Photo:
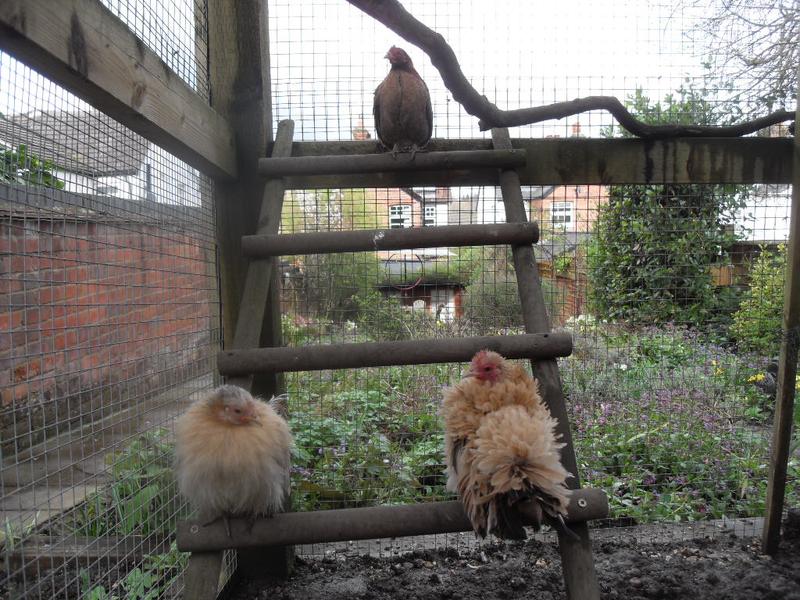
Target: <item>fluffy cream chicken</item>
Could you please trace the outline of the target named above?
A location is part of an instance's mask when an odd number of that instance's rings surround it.
[[[252,524],[258,516],[269,516],[281,510],[289,487],[290,455],[293,439],[286,421],[278,415],[270,404],[255,398],[242,388],[224,384],[212,391],[208,396],[197,401],[179,418],[176,428],[176,470],[179,489],[197,512],[200,519],[207,525],[223,518],[229,537],[230,533],[229,517],[246,517]]]
[[[518,511],[518,502],[527,502],[530,514],[548,518],[561,528],[570,493],[565,482],[570,475],[560,463],[560,450],[564,444],[558,442],[555,430],[557,424],[542,401],[536,380],[530,377],[521,366],[509,363],[496,352],[482,350],[473,357],[467,375],[457,384],[445,390],[442,411],[445,423],[445,452],[449,490],[458,494],[476,533],[483,538],[490,533],[502,538],[524,539],[526,535]]]

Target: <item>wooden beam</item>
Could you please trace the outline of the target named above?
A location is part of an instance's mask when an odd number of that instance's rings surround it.
[[[189,558],[184,577],[185,585],[183,595],[184,600],[213,600],[217,597],[220,587],[224,555],[224,551],[212,551],[208,552],[193,552]]]
[[[418,171],[484,168],[518,167],[526,164],[525,152],[521,150],[498,151],[494,150],[460,151],[418,152],[412,157],[410,153],[401,153],[395,156],[390,153],[338,156],[334,155],[281,158],[260,158],[259,163],[259,170],[262,175],[270,177],[283,177],[291,175],[320,175],[386,172],[414,172]]]
[[[467,337],[450,339],[425,339],[385,342],[329,344],[299,347],[264,348],[222,351],[218,354],[217,362],[221,374],[239,376],[251,373],[339,369],[397,365],[425,364],[469,361],[476,352],[482,349],[494,350],[507,358],[532,358],[541,359],[568,356],[572,350],[572,335],[565,333]]]
[[[636,139],[544,139],[518,138],[512,140],[512,148],[526,150],[527,164],[518,169],[521,185],[536,185],[686,183],[762,183],[783,184],[791,182],[792,166],[792,140],[786,139],[748,137],[744,138],[687,138],[659,141],[647,141]],[[289,176],[286,180],[288,189],[382,187],[402,187],[436,185],[499,185],[498,169],[476,168],[459,170],[394,173],[384,172],[366,174]],[[377,148],[373,141],[338,141],[334,142],[297,142],[293,144],[292,156],[349,155],[375,153]],[[490,140],[476,139],[451,140],[433,139],[430,146],[432,152],[447,151],[486,150],[492,148]]]
[[[539,232],[537,223],[511,224],[500,223],[481,225],[457,225],[370,230],[310,232],[305,233],[244,236],[242,246],[244,254],[251,257],[284,256],[299,254],[313,254],[439,247],[451,247],[508,244],[530,244],[538,242]]]
[[[800,345],[800,137],[795,136],[793,158],[794,170],[789,240],[787,248],[787,266],[784,297],[783,322],[783,334],[780,350],[777,381],[776,403],[769,468],[765,521],[762,536],[762,548],[766,554],[774,554],[778,551],[785,493],[788,462],[790,455],[795,396],[796,396],[798,352]],[[798,95],[797,116],[800,120],[800,91]]]
[[[0,3],[0,47],[28,65],[126,126],[208,175],[224,178],[236,177],[236,160],[233,133],[227,123],[120,20],[97,0],[6,0]]]
[[[281,180],[266,181],[257,171],[257,160],[264,155],[273,140],[267,0],[208,0],[209,53],[209,74],[212,106],[227,118],[235,131],[238,179],[229,183],[217,183],[214,188],[217,211],[217,235],[220,251],[219,263],[221,282],[222,323],[225,348],[239,346],[280,345],[280,309],[276,285],[277,275],[273,260],[249,261],[241,254],[241,236],[248,234],[277,232],[284,190]],[[262,578],[266,576],[288,577],[292,569],[293,553],[291,548],[253,549],[237,553],[236,575],[248,578]],[[255,394],[266,397],[281,393],[282,377],[272,373],[264,376],[248,377],[227,382],[244,387]],[[270,154],[281,157],[290,155],[294,124],[290,120],[280,123]]]
[[[287,513],[278,514],[271,518],[257,520],[251,529],[246,519],[232,519],[230,539],[222,522],[204,526],[196,521],[183,521],[178,523],[177,542],[178,550],[192,552],[244,547],[291,544],[295,545],[379,538],[386,538],[471,531],[472,527],[459,501],[446,501],[415,504]],[[609,509],[607,495],[603,490],[590,488],[576,491],[571,497],[565,521],[571,523],[607,518]],[[533,525],[525,514],[521,512],[524,524]]]
[[[262,39],[262,23],[266,23],[266,4],[256,0],[208,0],[209,70],[212,107],[226,118],[236,133],[237,181],[215,183],[214,200],[217,211],[217,232],[224,345],[229,348],[233,342],[248,262],[241,254],[241,236],[256,232],[266,181],[257,173],[257,160],[274,147],[269,86],[269,62],[268,45]]]

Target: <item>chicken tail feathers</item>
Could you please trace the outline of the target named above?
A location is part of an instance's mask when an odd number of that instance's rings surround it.
[[[487,509],[487,530],[501,537],[509,536],[513,539],[520,539],[521,521],[520,510],[525,511],[537,530],[542,522],[556,520],[565,515],[570,493],[564,481],[571,476],[560,463],[559,449],[564,445],[556,441],[554,420],[547,414],[531,415],[519,407],[507,406],[487,415],[476,433],[473,455],[474,481],[477,488],[487,490],[482,500],[490,505]]]

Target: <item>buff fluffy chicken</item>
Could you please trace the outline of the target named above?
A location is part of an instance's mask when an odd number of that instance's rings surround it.
[[[281,510],[289,488],[291,450],[293,439],[287,423],[275,410],[272,404],[257,399],[244,389],[231,385],[224,385],[215,389],[206,397],[196,401],[179,419],[176,428],[176,472],[179,490],[197,512],[198,517],[207,525],[222,518],[230,538],[229,517],[247,517],[251,527],[257,517],[270,516]]]
[[[395,155],[400,151],[411,151],[412,156],[427,145],[432,135],[433,119],[431,100],[427,86],[415,69],[409,55],[402,49],[392,46],[385,57],[389,60],[391,66],[388,75],[375,90],[373,112],[377,134],[381,144]]]
[[[557,423],[541,400],[537,381],[529,376],[521,366],[507,362],[502,356],[492,351],[482,350],[473,357],[467,375],[457,384],[445,390],[442,411],[445,423],[445,454],[447,469],[447,489],[458,494],[476,534],[483,538],[490,533],[500,538],[526,539],[517,503],[526,502],[527,514],[533,514],[538,527],[544,519],[560,529],[566,530],[564,523],[570,492],[565,482],[570,475],[560,462],[560,449],[565,445],[559,442],[555,430]]]

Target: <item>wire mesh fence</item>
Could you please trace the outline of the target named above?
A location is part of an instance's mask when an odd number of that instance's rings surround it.
[[[171,546],[176,519],[186,511],[172,480],[172,423],[188,402],[214,384],[214,355],[220,341],[212,181],[5,54],[0,54],[0,154],[0,290],[2,409],[0,413],[0,515],[3,559],[0,596],[25,598],[132,597],[136,589],[171,597],[178,593],[185,559]]]
[[[220,344],[212,182],[207,178],[6,55],[0,53],[0,199],[2,414],[0,434],[3,566],[2,593],[29,598],[123,595],[138,586],[164,598],[179,594],[185,558],[171,547],[175,521],[188,513],[171,480],[172,418],[216,381],[214,356]],[[788,186],[628,185],[526,186],[522,192],[527,212],[542,230],[535,254],[553,327],[574,333],[574,354],[559,361],[583,481],[609,492],[612,525],[681,523],[669,535],[690,536],[689,524],[757,517],[763,514],[791,190]],[[761,107],[771,80],[759,76],[757,95],[747,74],[705,68],[713,48],[699,32],[713,3],[561,2],[557,4],[450,0],[435,2],[405,2],[412,14],[447,37],[471,83],[504,109],[532,106],[596,94],[617,95],[644,119],[722,124]],[[290,420],[297,443],[293,469],[293,509],[306,510],[445,500],[441,389],[461,378],[464,364],[289,373]],[[280,261],[283,338],[287,345],[435,338],[523,332],[515,275],[507,246],[284,256]],[[342,0],[268,0],[273,120],[295,119],[298,140],[375,140],[371,94],[389,68],[382,56],[393,43],[405,47],[432,92],[435,138],[475,138],[487,136],[450,96],[427,57]],[[282,233],[503,222],[505,214],[499,188],[476,186],[292,190],[285,195]],[[107,2],[103,3],[203,97],[209,97],[207,9],[204,2]],[[513,136],[578,138],[624,135],[606,112],[592,112],[511,130]],[[788,503],[797,504],[797,454],[789,464]],[[434,536],[418,542],[448,547],[469,543],[460,536]],[[321,554],[330,547],[318,544],[302,551]],[[785,130],[774,128],[758,135],[785,136]],[[398,552],[387,540],[376,551]]]
[[[773,406],[790,196],[789,186],[634,185],[525,187],[526,210],[543,230],[536,257],[553,326],[575,334],[575,353],[560,362],[583,482],[608,490],[612,513],[607,525],[681,522],[671,535],[688,536],[694,521],[720,522],[763,515]],[[760,103],[749,74],[708,70],[720,48],[699,35],[714,7],[708,3],[492,3],[474,2],[403,3],[413,15],[446,37],[471,83],[505,110],[593,95],[616,95],[645,121],[720,124],[775,106]],[[522,332],[522,325],[514,273],[507,248],[485,247],[282,257],[284,337],[288,345]],[[291,374],[292,421],[299,447],[294,483],[295,508],[312,509],[447,499],[444,487],[441,425],[436,416],[444,386],[460,379],[463,364]],[[294,118],[301,140],[376,139],[372,116],[372,92],[389,69],[383,53],[393,44],[406,49],[429,88],[434,108],[434,138],[475,138],[485,136],[444,87],[437,71],[423,53],[346,3],[323,0],[302,5],[276,0],[269,3],[274,120]],[[498,189],[490,187],[310,190],[287,193],[282,226],[284,232],[500,222],[506,219]],[[624,137],[608,113],[592,112],[512,130],[519,137]],[[797,503],[797,460],[791,459],[788,503]],[[757,135],[786,136],[778,126]],[[757,533],[757,522],[750,520],[748,533]]]

